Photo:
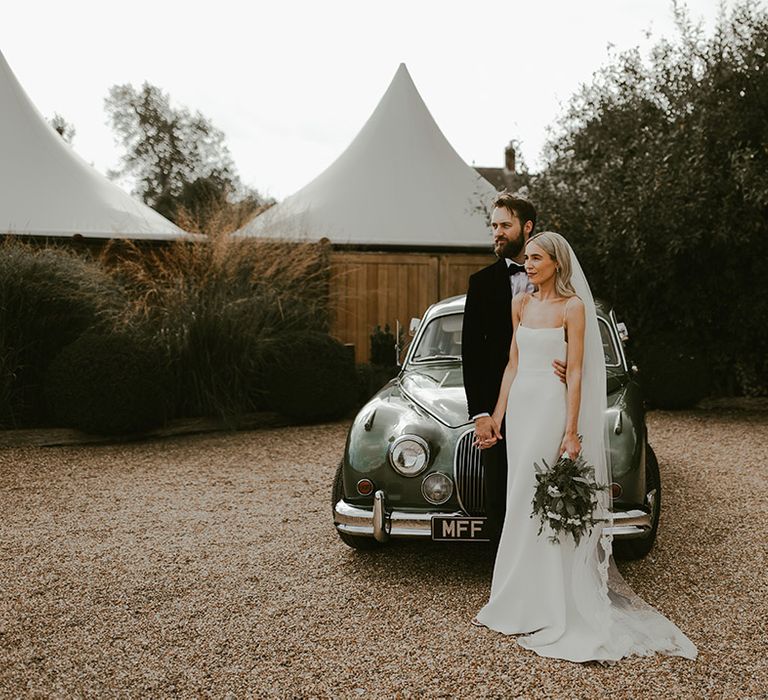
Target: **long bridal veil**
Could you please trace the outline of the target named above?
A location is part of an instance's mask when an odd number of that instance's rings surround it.
[[[601,658],[616,659],[632,654],[647,655],[656,652],[693,658],[698,654],[696,648],[680,629],[636,595],[624,580],[613,561],[611,528],[613,523],[610,487],[598,494],[598,511],[603,520],[577,548],[577,558],[573,568],[571,586],[576,604],[584,618],[593,626],[597,637],[603,639]],[[585,459],[594,466],[597,483],[608,485],[612,483],[606,408],[606,380],[605,357],[594,301],[589,285],[573,249],[566,242],[571,260],[573,288],[585,305],[586,318],[579,428],[583,441],[582,449]]]

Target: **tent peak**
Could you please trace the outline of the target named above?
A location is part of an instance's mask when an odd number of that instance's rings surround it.
[[[407,81],[413,84],[413,80],[407,67],[405,63],[401,62],[398,67],[392,80],[392,84],[401,81]]]
[[[309,240],[328,238],[335,244],[487,249],[490,239],[486,217],[487,203],[495,193],[493,187],[461,159],[442,133],[423,100],[404,63],[400,64],[386,91],[368,119],[353,140],[331,165],[300,190],[252,220],[239,230],[238,234],[272,237],[303,237]]]
[[[170,240],[188,236],[173,223],[121,190],[80,157],[56,132],[31,101],[14,74],[4,55],[0,52],[0,183],[0,235],[6,234],[55,237],[118,238]]]

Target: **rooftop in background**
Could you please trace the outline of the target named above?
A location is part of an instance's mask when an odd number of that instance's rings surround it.
[[[498,191],[506,190],[510,192],[516,192],[525,184],[522,178],[516,171],[516,150],[513,142],[510,142],[505,149],[505,163],[504,167],[489,167],[473,166],[476,171]]]

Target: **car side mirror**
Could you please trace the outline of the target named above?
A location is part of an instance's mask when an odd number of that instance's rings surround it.
[[[422,319],[414,317],[415,318],[411,318],[409,326],[409,335],[414,337]]]
[[[620,339],[622,343],[626,343],[629,339],[629,335],[627,327],[624,322],[618,322],[616,325],[619,335]]]

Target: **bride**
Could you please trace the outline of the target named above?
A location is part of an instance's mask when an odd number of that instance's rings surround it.
[[[593,297],[573,250],[560,234],[542,231],[527,242],[525,269],[537,292],[516,295],[512,302],[513,339],[493,418],[495,423],[494,438],[479,446],[486,449],[502,437],[499,429],[506,412],[508,472],[506,515],[497,553],[489,601],[473,622],[505,634],[518,636],[516,643],[541,655],[578,662],[617,660],[630,655],[667,654],[695,658],[698,652],[690,640],[671,622],[640,599],[623,580],[611,558],[611,536],[602,529],[611,523],[610,496],[607,490],[598,492],[599,523],[576,544],[571,535],[561,535],[559,543],[552,543],[548,526],[538,535],[539,522],[530,516],[536,484],[534,462],[554,464],[563,452],[574,458],[582,451],[587,462],[594,466],[597,484],[611,483],[605,436],[606,377],[603,350]],[[566,361],[566,385],[551,372],[552,360]]]

